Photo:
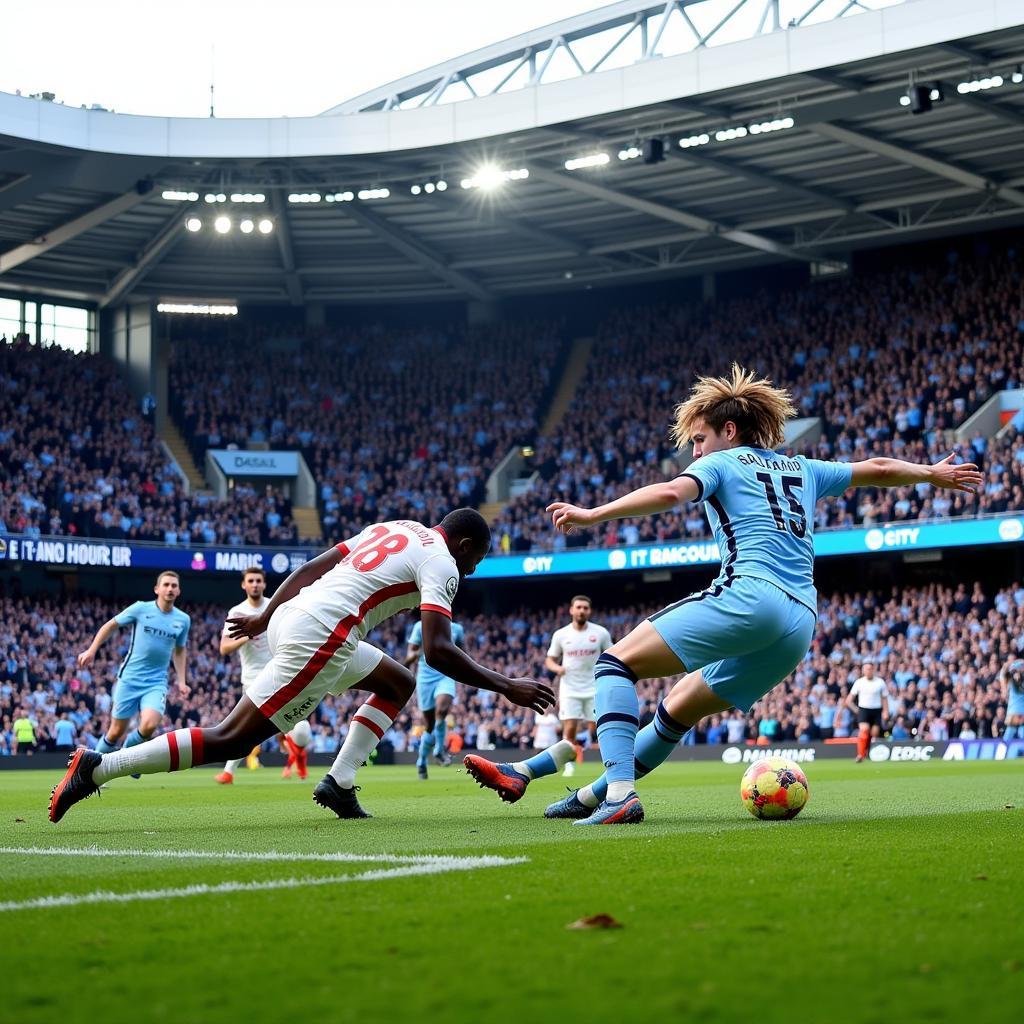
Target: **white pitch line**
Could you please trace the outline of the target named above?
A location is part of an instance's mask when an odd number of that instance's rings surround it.
[[[111,849],[93,845],[84,847],[26,847],[0,846],[0,855],[103,857],[136,857],[160,859],[274,862],[386,863],[391,864],[419,864],[448,863],[455,858],[451,855],[425,855],[357,854],[346,852],[308,853],[291,853],[284,851],[215,851],[188,849],[184,850]],[[498,866],[508,863],[520,863],[520,860],[510,861],[504,858],[482,856],[471,859],[490,862],[479,866]]]
[[[83,894],[64,894],[17,901],[0,902],[0,913],[31,909],[45,909],[89,904],[149,901],[238,892],[251,892],[321,886],[473,870],[490,867],[512,865],[526,862],[527,858],[484,857],[436,857],[429,863],[407,864],[403,866],[365,871],[356,874],[319,877],[291,878],[258,882],[228,882],[211,885],[198,884],[182,887],[152,890],[139,890],[123,893],[101,890]]]

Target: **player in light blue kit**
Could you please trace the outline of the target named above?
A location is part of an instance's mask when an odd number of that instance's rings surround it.
[[[138,716],[137,726],[125,739],[125,747],[133,746],[152,737],[164,715],[168,682],[168,666],[173,661],[179,695],[186,697],[191,693],[186,681],[186,649],[190,626],[190,617],[174,605],[180,594],[180,579],[176,572],[163,572],[158,576],[154,589],[156,601],[137,601],[102,625],[87,650],[78,655],[79,668],[91,665],[100,646],[120,628],[130,624],[132,631],[127,653],[119,668],[113,694],[110,726],[95,748],[102,754],[116,750],[133,717]]]
[[[426,728],[420,739],[417,761],[418,777],[425,781],[428,777],[427,763],[432,748],[434,758],[439,764],[448,765],[452,762],[445,746],[447,731],[447,718],[456,694],[456,682],[428,665],[423,651],[422,628],[421,622],[417,620],[409,634],[407,652],[404,663],[408,668],[417,661],[416,678],[416,691],[417,701],[425,720]],[[464,630],[461,624],[452,621],[451,626],[452,642],[461,649],[465,649]]]
[[[1011,660],[1004,668],[1001,674],[1005,690],[1004,696],[1007,701],[1006,724],[1003,736],[1003,740],[1024,739],[1024,657],[1018,657]]]
[[[744,711],[791,673],[808,651],[816,623],[816,593],[813,582],[813,511],[818,499],[838,496],[851,486],[895,487],[928,483],[938,487],[971,492],[983,479],[974,464],[952,465],[952,454],[932,467],[877,457],[851,465],[778,455],[773,449],[783,445],[785,422],[796,413],[788,393],[734,365],[730,378],[700,378],[686,401],[677,407],[671,434],[678,447],[692,441],[694,462],[675,480],[643,487],[596,509],[588,509],[557,501],[549,506],[555,528],[565,532],[611,520],[665,512],[687,501],[702,502],[722,555],[721,573],[707,590],[686,597],[650,617],[599,657],[595,670],[597,729],[606,774],[596,782],[547,808],[546,817],[574,818],[579,825],[634,823],[645,815],[634,788],[636,778],[647,774],[665,760],[686,732],[705,716],[735,707]],[[637,680],[686,673],[659,705],[653,722],[638,734]]]

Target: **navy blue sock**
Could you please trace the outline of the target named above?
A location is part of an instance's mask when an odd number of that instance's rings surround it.
[[[597,730],[602,757],[609,785],[615,787],[610,794],[613,799],[621,799],[620,790],[630,790],[635,780],[634,765],[634,749],[639,723],[639,704],[635,688],[637,676],[627,665],[615,656],[605,652],[598,659],[595,669]]]

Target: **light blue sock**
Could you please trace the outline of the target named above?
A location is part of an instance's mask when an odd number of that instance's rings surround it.
[[[1022,728],[1020,727],[1011,725],[1007,725],[1004,731],[1002,739],[1005,741],[1009,741],[1015,739]],[[1023,734],[1021,738],[1024,738]]]
[[[433,751],[436,756],[442,756],[445,751],[445,741],[447,733],[447,723],[446,716],[437,718],[435,725],[434,732]]]
[[[631,669],[616,657],[606,652],[598,658],[595,674],[596,688],[595,706],[597,717],[597,732],[611,799],[622,800],[622,790],[629,791],[635,782],[634,759],[634,747],[638,729],[639,703],[635,688],[637,676]]]
[[[426,766],[429,752],[433,743],[433,733],[425,731],[421,736],[418,753],[417,762],[417,766]]]
[[[636,778],[643,778],[666,760],[690,727],[673,719],[662,701],[658,707],[655,719],[641,730],[636,737],[634,760]],[[604,801],[607,794],[608,780],[607,775],[603,775],[589,786],[594,799],[585,801],[594,806]]]
[[[118,750],[118,746],[109,742],[104,734],[98,742],[96,748],[97,752],[104,754]]]
[[[124,741],[124,748],[128,748],[143,742],[148,738],[142,736],[138,729],[134,729]]]
[[[560,740],[545,750],[522,762],[515,762],[510,766],[515,770],[531,779],[539,778],[560,772],[567,762],[575,760],[576,753],[575,746],[567,740]]]

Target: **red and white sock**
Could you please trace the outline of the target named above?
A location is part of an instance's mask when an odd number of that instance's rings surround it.
[[[149,774],[184,770],[203,763],[203,731],[199,728],[188,728],[166,733],[152,740],[104,755],[101,763],[93,772],[93,782],[100,785],[113,779],[135,774]]]
[[[354,784],[356,773],[391,725],[401,710],[399,706],[374,695],[359,708],[353,718],[346,738],[329,773],[342,788],[351,788]]]

